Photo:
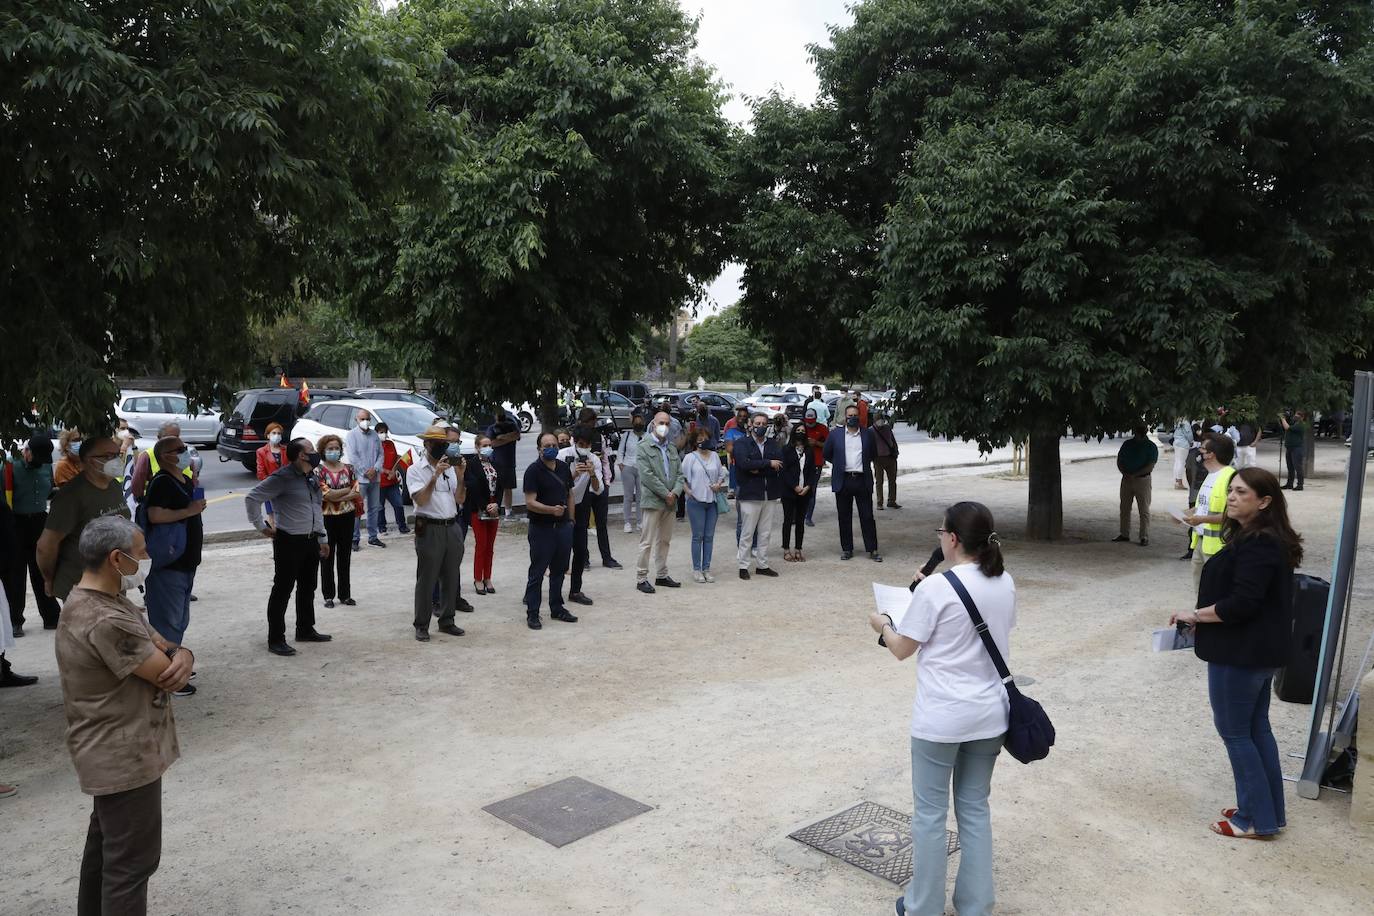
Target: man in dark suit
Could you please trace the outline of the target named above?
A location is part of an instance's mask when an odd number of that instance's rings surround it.
[[[738,474],[737,509],[741,522],[737,551],[740,579],[748,579],[751,552],[756,562],[756,574],[767,577],[778,576],[769,566],[767,555],[771,541],[774,520],[782,494],[783,443],[769,436],[769,421],[763,413],[755,413],[750,419],[749,436],[736,441],[732,451]],[[757,546],[752,546],[757,532]]]
[[[852,512],[857,502],[865,550],[874,562],[883,562],[878,550],[877,535],[872,504],[873,482],[872,463],[877,449],[873,430],[860,428],[859,407],[851,402],[845,408],[841,426],[825,440],[823,458],[832,468],[831,489],[835,493],[843,561],[853,557]]]

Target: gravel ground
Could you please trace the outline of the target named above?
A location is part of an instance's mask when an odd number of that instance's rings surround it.
[[[165,776],[163,865],[150,886],[152,914],[890,914],[896,887],[785,838],[792,829],[865,799],[910,811],[907,729],[915,673],[878,648],[865,624],[871,579],[901,584],[930,550],[942,507],[962,497],[984,500],[996,514],[1022,604],[1010,661],[1054,718],[1060,741],[1049,760],[1025,767],[1004,755],[994,775],[993,809],[999,913],[1367,913],[1374,886],[1372,839],[1348,825],[1348,797],[1328,792],[1315,802],[1289,795],[1289,829],[1274,843],[1226,841],[1205,828],[1233,798],[1227,758],[1210,722],[1203,665],[1189,653],[1150,654],[1147,635],[1190,599],[1188,565],[1176,561],[1182,542],[1164,513],[1176,497],[1163,465],[1156,471],[1153,546],[1107,544],[1116,531],[1116,476],[1109,460],[1065,465],[1066,540],[1049,546],[1023,540],[1026,482],[964,472],[903,477],[902,510],[878,514],[885,564],[838,560],[833,508],[823,498],[804,565],[778,563],[779,580],[734,579],[727,517],[721,524],[714,586],[691,583],[687,524],[676,527],[671,568],[685,586],[644,597],[633,590],[633,571],[591,570],[584,589],[597,600],[577,624],[527,631],[519,603],[526,557],[522,526],[503,528],[496,548],[496,597],[469,596],[478,610],[460,620],[469,635],[416,644],[408,627],[413,554],[405,538],[354,555],[355,608],[319,609],[319,627],[336,638],[285,660],[267,654],[262,613],[271,563],[266,543],[210,548],[200,572],[188,643],[199,653],[198,695],[175,701],[183,757]],[[7,867],[4,914],[70,913],[90,800],[79,792],[63,742],[63,718],[50,634],[33,628],[9,656],[19,671],[43,677],[35,688],[4,691],[0,704],[0,779],[22,784],[19,796],[0,801],[0,855]],[[480,810],[485,804],[575,774],[653,806],[652,811],[557,850]],[[1327,448],[1292,514],[1308,540],[1308,570],[1328,577],[1343,485],[1343,450]],[[1283,753],[1301,752],[1309,708],[1275,702],[1272,717]],[[1368,583],[1357,587],[1351,667],[1374,624]],[[635,548],[616,526],[615,555],[633,568]]]

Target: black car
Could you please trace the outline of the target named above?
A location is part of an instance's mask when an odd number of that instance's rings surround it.
[[[636,407],[645,408],[649,407],[651,402],[649,386],[645,382],[628,380],[611,380],[605,388],[630,400]]]
[[[301,400],[301,392],[292,387],[250,389],[236,393],[234,409],[223,417],[223,428],[218,441],[217,450],[221,461],[237,461],[250,471],[256,473],[256,451],[266,444],[266,427],[274,422],[281,424],[284,430],[283,439],[288,440],[298,417],[310,406]],[[353,397],[352,392],[329,389],[311,389],[308,395],[310,403]]]
[[[717,392],[706,390],[658,392],[654,398],[653,406],[654,410],[667,410],[670,414],[684,423],[695,418],[698,402],[705,402],[712,416],[716,418],[723,427],[733,416],[734,403],[730,398]]]

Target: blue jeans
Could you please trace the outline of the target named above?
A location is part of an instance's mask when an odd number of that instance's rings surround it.
[[[178,645],[182,643],[189,624],[190,600],[195,573],[163,568],[152,572],[146,578],[144,599],[149,622],[158,633],[169,642]]]
[[[366,521],[369,540],[378,539],[377,518],[380,508],[380,481],[376,479],[370,481],[360,476],[359,482],[360,492],[364,499]],[[358,518],[355,524],[353,540],[354,545],[359,544],[362,522],[362,518]]]
[[[386,521],[386,508],[388,504],[392,507],[398,531],[403,534],[408,532],[405,519],[401,488],[399,484],[380,489],[382,504],[379,508],[377,522],[379,531],[385,534],[387,530]]]
[[[687,515],[692,529],[691,552],[693,570],[703,572],[709,570],[711,566],[714,535],[719,510],[715,501],[701,502],[690,496],[684,496]]]
[[[988,799],[993,770],[1005,736],[958,743],[940,743],[911,738],[914,810],[912,826],[913,877],[905,892],[905,911],[912,916],[941,916],[945,911],[945,889],[947,858],[946,826],[951,778],[954,786],[955,813],[961,844],[960,861],[953,894],[954,907],[961,916],[985,916],[993,911],[992,839]]]
[[[1226,748],[1232,769],[1235,784],[1237,812],[1230,820],[1240,830],[1254,829],[1258,834],[1273,834],[1287,825],[1281,765],[1276,741],[1269,723],[1270,688],[1274,671],[1268,668],[1255,668],[1208,663],[1209,694],[1215,726]]]

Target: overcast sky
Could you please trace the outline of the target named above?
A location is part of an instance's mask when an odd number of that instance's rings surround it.
[[[846,8],[848,0],[679,0],[686,12],[700,15],[698,55],[714,68],[735,97],[726,106],[726,114],[738,123],[747,124],[749,111],[744,98],[762,96],[775,86],[784,94],[808,103],[814,100],[818,85],[806,48],[811,43],[828,43],[828,25],[847,25],[853,20]],[[714,311],[737,300],[743,266],[731,264],[711,287],[705,311]]]

